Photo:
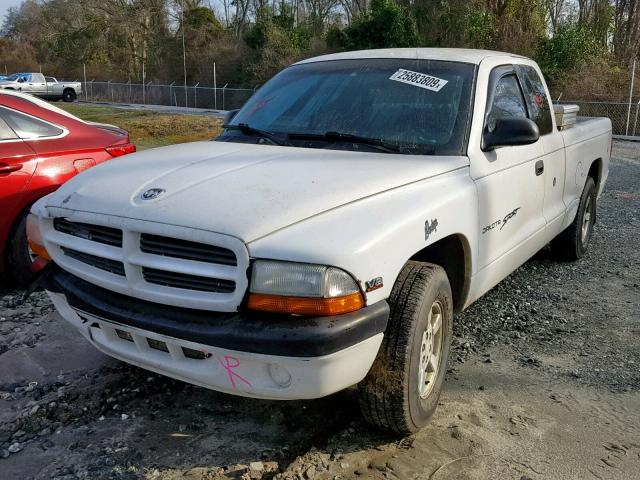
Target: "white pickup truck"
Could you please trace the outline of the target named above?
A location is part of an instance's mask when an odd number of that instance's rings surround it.
[[[24,92],[43,98],[51,100],[62,100],[66,102],[73,102],[82,91],[81,82],[60,82],[54,77],[46,77],[41,73],[15,73],[4,80],[0,81],[0,89],[13,90]]]
[[[436,408],[446,369],[454,317],[550,242],[560,258],[574,260],[586,253],[596,216],[596,201],[607,180],[612,126],[607,118],[580,119],[559,131],[539,68],[528,58],[498,52],[449,49],[393,49],[343,53],[308,59],[287,68],[263,86],[229,122],[217,140],[150,150],[89,169],[34,205],[27,227],[33,249],[54,261],[45,285],[59,313],[101,351],[134,365],[229,394],[270,399],[305,399],[321,397],[357,384],[364,416],[373,424],[405,433],[421,428]]]

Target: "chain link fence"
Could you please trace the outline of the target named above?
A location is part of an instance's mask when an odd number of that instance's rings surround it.
[[[231,110],[239,108],[253,95],[254,90],[225,87],[221,88],[203,87],[197,85],[193,86],[155,84],[151,82],[144,84],[125,83],[96,81],[88,81],[83,86],[83,93],[81,98],[86,101],[96,101],[118,103],[158,105],[223,110]]]
[[[563,101],[560,104],[574,104],[580,106],[579,116],[592,117],[606,117],[611,118],[613,134],[625,136],[640,136],[640,120],[639,116],[640,112],[640,102],[631,104],[627,103],[607,102]]]

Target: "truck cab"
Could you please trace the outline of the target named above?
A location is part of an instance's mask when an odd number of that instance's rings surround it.
[[[4,81],[0,82],[0,88],[18,90],[27,93],[44,95],[47,91],[47,87],[44,75],[40,73],[17,73],[8,77]]]
[[[413,48],[340,53],[304,60],[283,70],[260,89],[239,112],[227,118],[223,135],[214,140],[137,153],[135,171],[117,161],[85,172],[34,205],[28,227],[34,248],[53,262],[46,288],[61,315],[101,351],[124,361],[192,383],[230,394],[272,399],[318,398],[357,384],[363,415],[373,424],[399,432],[410,433],[424,426],[437,407],[447,363],[455,316],[550,242],[559,259],[574,260],[585,255],[592,235],[598,197],[607,179],[612,125],[608,119],[582,119],[560,132],[542,72],[532,60],[508,53],[474,50]]]

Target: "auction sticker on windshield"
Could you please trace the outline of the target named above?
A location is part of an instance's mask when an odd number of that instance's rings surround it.
[[[389,79],[437,92],[441,90],[449,81],[442,79],[421,73],[403,69],[398,69]]]

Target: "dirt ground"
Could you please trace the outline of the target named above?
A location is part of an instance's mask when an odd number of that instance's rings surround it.
[[[314,401],[274,402],[232,397],[174,381],[110,359],[97,352],[54,313],[45,295],[38,292],[24,307],[7,307],[19,292],[0,289],[0,477],[8,479],[211,479],[228,478],[335,479],[358,478],[395,479],[639,479],[640,471],[640,143],[616,143],[607,188],[599,204],[598,221],[588,256],[573,264],[555,262],[545,249],[456,319],[453,355],[439,408],[429,426],[416,435],[404,438],[375,431],[361,419],[353,390]]]

